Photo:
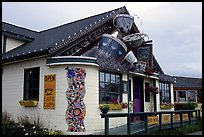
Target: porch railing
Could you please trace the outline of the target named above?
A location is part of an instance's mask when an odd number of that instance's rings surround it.
[[[188,113],[188,124],[192,124],[192,121],[196,121],[196,123],[199,123],[200,121],[200,110],[179,110],[175,111],[169,111],[151,112],[145,112],[127,113],[112,113],[102,114],[101,112],[101,118],[104,118],[105,124],[105,135],[109,135],[109,119],[111,118],[122,117],[126,117],[127,119],[127,135],[130,135],[131,133],[131,127],[130,129],[131,121],[131,117],[136,116],[144,116],[144,130],[146,134],[148,130],[148,116],[159,116],[158,123],[158,130],[162,130],[162,125],[166,125],[164,124],[162,124],[162,115],[165,114],[170,114],[170,128],[174,128],[174,124],[179,122],[175,122],[173,119],[173,114],[179,114],[180,116],[180,127],[182,127],[184,122],[183,118],[183,114],[186,113]],[[195,117],[193,117],[193,113],[195,113]]]

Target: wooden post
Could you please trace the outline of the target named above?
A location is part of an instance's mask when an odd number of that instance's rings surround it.
[[[169,114],[171,115],[171,128],[173,128],[173,123],[174,125],[173,118],[173,113]]]
[[[148,127],[148,114],[146,112],[145,117],[145,133],[147,133]]]
[[[180,125],[182,128],[183,124],[183,114],[182,116],[183,112],[180,112]]]
[[[130,135],[131,134],[130,127],[130,117],[131,119],[130,115],[127,115],[127,134]]]
[[[109,116],[107,114],[105,117],[105,135],[109,135]]]
[[[163,113],[159,112],[159,132],[162,128],[162,114]]]
[[[198,114],[199,124],[200,122],[200,110],[198,110]]]
[[[192,112],[190,110],[188,113],[189,120],[189,124],[191,124],[191,118]]]

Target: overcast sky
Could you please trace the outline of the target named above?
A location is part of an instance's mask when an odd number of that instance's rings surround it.
[[[40,31],[88,17],[102,13],[125,6],[131,15],[138,15],[139,19],[135,16],[134,20],[140,31],[147,34],[153,41],[153,51],[155,58],[156,58],[165,74],[174,76],[197,77],[202,78],[202,2],[83,2],[45,2],[2,2],[2,21],[33,30]]]

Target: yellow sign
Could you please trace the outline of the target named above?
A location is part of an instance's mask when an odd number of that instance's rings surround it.
[[[158,124],[158,116],[148,116],[148,123],[149,125],[154,124]]]
[[[45,75],[44,78],[44,109],[55,109],[55,102],[56,86],[56,74],[52,74],[48,75]]]
[[[188,113],[184,113],[186,114],[182,114],[183,118],[184,121],[190,119],[188,117]]]
[[[163,115],[162,118],[162,124],[166,123],[170,123],[170,115]]]
[[[159,123],[158,116],[148,116],[148,123],[149,125],[154,124],[158,124]],[[162,124],[170,123],[170,115],[162,115]],[[180,120],[180,114],[175,114],[177,115],[173,115],[173,121],[175,122],[179,122]],[[186,113],[184,114],[182,114],[183,120],[185,120],[183,121],[188,120],[188,114]]]
[[[179,114],[175,114],[174,117],[174,122],[179,122],[180,120],[180,115]]]

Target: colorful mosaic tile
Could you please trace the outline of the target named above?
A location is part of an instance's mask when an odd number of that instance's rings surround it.
[[[86,76],[86,72],[85,69],[81,68],[71,68],[67,67],[64,69],[68,71],[66,73],[67,77],[68,87],[66,93],[66,97],[68,102],[68,106],[65,115],[68,126],[68,127],[67,131],[74,132],[76,132],[85,131],[84,120],[84,118],[86,114],[86,110],[85,105],[83,100],[85,93],[85,83],[84,81]]]

